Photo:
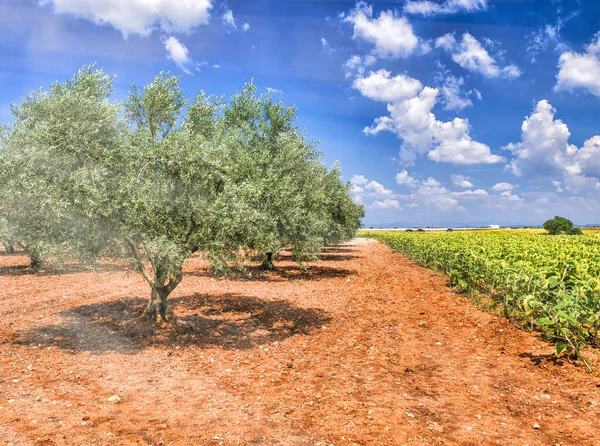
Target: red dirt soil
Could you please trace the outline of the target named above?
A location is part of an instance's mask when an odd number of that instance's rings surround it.
[[[338,445],[437,444],[600,445],[600,379],[566,360],[551,358],[552,347],[534,334],[522,332],[503,319],[478,310],[470,301],[447,288],[444,279],[380,244],[359,239],[339,248],[327,249],[323,259],[305,272],[287,258],[277,262],[278,270],[258,278],[214,280],[204,272],[205,264],[195,257],[186,263],[186,277],[169,299],[179,321],[157,328],[133,319],[142,310],[149,291],[140,277],[109,266],[94,272],[75,269],[58,274],[31,273],[23,255],[0,255],[0,442],[5,444],[200,445]]]

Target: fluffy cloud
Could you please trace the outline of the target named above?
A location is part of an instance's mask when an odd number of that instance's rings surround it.
[[[473,185],[469,178],[465,176],[461,175],[452,175],[451,178],[453,184],[460,187],[465,188],[471,188],[474,186]]]
[[[600,33],[598,33],[592,43],[587,45],[585,53],[577,53],[569,51],[562,53],[559,59],[559,72],[557,75],[557,83],[554,90],[569,90],[577,88],[585,89],[596,96],[600,96]]]
[[[432,110],[438,101],[438,89],[427,87],[420,89],[414,88],[421,84],[405,76],[390,77],[389,72],[381,70],[372,73],[366,78],[358,78],[354,85],[363,95],[372,99],[389,102],[387,106],[390,116],[376,118],[372,126],[365,129],[365,133],[373,135],[383,131],[391,131],[403,140],[400,156],[403,163],[412,164],[418,155],[427,154],[429,159],[438,162],[448,162],[458,164],[491,164],[503,161],[502,157],[492,154],[488,146],[471,139],[468,120],[459,118],[446,122],[437,120]]]
[[[163,41],[168,54],[168,58],[175,62],[186,74],[191,74],[190,70],[188,69],[186,65],[191,62],[188,50],[185,45],[180,42],[177,38],[171,36]]]
[[[487,0],[447,0],[442,3],[436,3],[426,0],[418,0],[416,1],[409,1],[405,6],[404,11],[411,14],[420,14],[426,16],[438,14],[451,14],[461,12],[474,12],[487,9]]]
[[[453,60],[462,67],[467,70],[480,73],[486,77],[493,78],[501,77],[510,79],[519,77],[521,74],[520,69],[513,64],[500,68],[494,59],[475,37],[466,32],[459,43],[452,34],[446,34],[436,39],[436,48],[442,48],[451,54]]]
[[[191,31],[194,27],[208,23],[212,4],[211,0],[111,0],[93,1],[71,0],[42,0],[41,5],[51,5],[56,13],[73,15],[93,22],[100,25],[109,25],[119,31],[126,37],[131,34],[149,35],[154,29],[158,28],[170,33],[183,33]]]
[[[244,23],[242,27],[243,31],[249,31],[251,27],[250,28],[250,24],[246,22],[247,23]]]
[[[547,100],[542,100],[537,105],[531,115],[525,118],[521,128],[522,134],[520,142],[508,144],[505,148],[513,153],[514,157],[511,161],[509,166],[515,175],[546,176],[558,176],[563,178],[563,183],[554,179],[553,183],[560,192],[563,185],[566,190],[577,193],[584,191],[598,192],[598,178],[600,178],[600,136],[595,136],[585,141],[581,148],[569,143],[570,132],[566,124],[560,120],[555,118],[556,111]]]
[[[367,78],[360,76],[353,82],[353,87],[361,92],[362,95],[377,101],[390,102],[400,101],[414,97],[422,90],[423,86],[419,81],[402,74],[390,78],[391,73],[384,68],[376,72],[372,72]]]
[[[391,209],[400,210],[402,209],[398,201],[399,200],[391,199],[386,199],[382,200],[377,200],[373,202],[370,206],[371,208],[376,209],[382,209],[386,210]]]
[[[389,195],[393,194],[393,191],[387,189],[381,184],[376,181],[370,181],[365,185],[364,189],[367,191],[371,191],[373,194],[378,195]]]
[[[363,175],[355,175],[351,177],[350,181],[352,184],[359,185],[364,185],[368,183],[370,181]]]
[[[415,188],[417,186],[418,182],[416,179],[412,178],[406,170],[404,170],[401,172],[396,174],[396,180],[397,184],[407,186],[411,188]]]
[[[496,192],[500,192],[513,191],[516,186],[506,182],[496,183],[492,188],[492,190]]]
[[[373,14],[373,7],[362,0],[356,4],[356,8],[351,10],[349,14],[343,17],[343,21],[347,22],[352,24],[354,29],[354,39],[361,39],[369,42],[374,45],[374,54],[379,57],[390,58],[407,57],[417,50],[419,45],[419,40],[413,31],[413,27],[405,17],[400,17],[390,10],[381,12],[379,16],[375,18]]]

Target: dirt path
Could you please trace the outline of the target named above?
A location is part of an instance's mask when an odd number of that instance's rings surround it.
[[[442,278],[378,244],[357,240],[343,247],[329,250],[322,261],[305,273],[287,258],[277,263],[279,270],[265,277],[240,280],[215,280],[203,273],[201,260],[192,258],[186,266],[186,277],[171,299],[179,324],[155,329],[131,320],[142,308],[148,291],[139,277],[118,270],[72,271],[61,276],[29,273],[25,257],[0,255],[0,444],[99,444],[348,445],[437,444],[600,445],[600,378],[570,364],[551,360],[551,347],[496,317],[477,310],[465,297],[450,292]]]

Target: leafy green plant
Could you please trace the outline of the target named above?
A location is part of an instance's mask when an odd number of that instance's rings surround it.
[[[584,235],[575,239],[564,237],[549,237],[526,231],[472,231],[474,232],[428,233],[419,235],[395,232],[373,232],[372,237],[382,241],[421,264],[438,270],[448,275],[451,285],[491,296],[501,304],[507,317],[539,330],[556,343],[556,355],[570,351],[582,359],[586,366],[591,367],[581,352],[590,344],[598,345],[600,310],[600,237],[593,235]]]

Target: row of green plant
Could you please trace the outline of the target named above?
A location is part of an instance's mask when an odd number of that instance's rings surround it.
[[[541,331],[549,338],[556,341],[556,355],[566,350],[574,352],[590,367],[581,354],[582,347],[600,344],[600,237],[593,235],[570,237],[566,235],[552,236],[524,231],[470,231],[464,232],[403,233],[399,232],[375,232],[370,236],[387,244],[395,251],[400,251],[419,264],[441,271],[448,276],[452,286],[467,291],[486,294],[501,303],[506,317]]]
[[[191,101],[185,97],[177,78],[161,74],[142,89],[134,85],[125,100],[113,100],[114,79],[92,65],[79,71],[72,79],[34,92],[12,107],[13,121],[0,129],[0,236],[8,251],[14,245],[22,245],[35,267],[69,261],[92,263],[100,258],[127,263],[144,277],[151,289],[151,297],[144,314],[148,319],[163,321],[173,316],[166,299],[183,278],[183,262],[197,252],[207,257],[215,269],[242,262],[244,254],[261,254],[266,268],[272,267],[273,253],[289,248],[298,260],[316,255],[324,244],[340,242],[353,237],[364,213],[363,207],[355,204],[349,192],[350,184],[342,182],[339,164],[328,169],[317,146],[297,124],[296,109],[259,92],[251,82],[230,98],[208,96],[202,91]]]

